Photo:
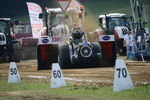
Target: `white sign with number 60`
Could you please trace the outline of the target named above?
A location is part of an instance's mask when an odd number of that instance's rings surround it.
[[[63,86],[66,86],[66,82],[65,81],[62,73],[60,67],[58,63],[54,63],[53,65],[52,63],[52,71],[51,84],[51,88],[59,88]]]

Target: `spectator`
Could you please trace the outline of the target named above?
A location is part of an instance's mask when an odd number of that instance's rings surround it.
[[[146,35],[146,40],[149,50],[150,48],[150,37],[148,33]]]
[[[128,49],[126,50],[127,52],[128,55],[128,52],[132,52],[133,48],[133,43],[134,39],[133,41],[133,36],[130,31],[129,29],[127,32],[127,33],[124,38],[124,44],[123,42],[125,48],[126,47]],[[127,55],[126,54],[126,56],[127,56]]]

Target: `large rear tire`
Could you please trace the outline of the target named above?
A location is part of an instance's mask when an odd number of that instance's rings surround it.
[[[71,68],[71,62],[69,52],[69,48],[67,44],[60,44],[58,47],[58,60],[60,67],[66,69],[67,68]]]
[[[99,43],[97,42],[93,42],[92,45],[94,53],[95,51],[96,56],[96,60],[95,67],[100,67],[101,66],[102,56],[101,51],[101,47]]]
[[[12,42],[13,53],[12,51],[12,56],[10,57],[10,61],[13,62],[20,62],[21,58],[21,47],[19,43],[18,42],[14,42],[13,44]]]

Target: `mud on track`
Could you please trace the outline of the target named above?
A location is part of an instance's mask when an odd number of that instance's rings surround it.
[[[85,85],[102,87],[105,86],[113,86],[114,75],[114,71],[115,67],[104,67],[100,68],[93,68],[75,69],[62,69],[63,74],[65,79],[67,83],[73,83],[79,85]],[[22,61],[19,63],[17,63],[17,67],[21,78],[21,80],[25,80],[30,81],[50,83],[51,79],[51,70],[42,70],[38,71],[37,68],[37,61],[35,60],[30,60],[28,61]],[[150,85],[150,62],[139,62],[135,61],[125,60],[126,65],[134,85],[138,86],[141,85]],[[2,63],[4,64],[0,64],[0,80],[7,80],[8,78],[9,67],[9,63]]]

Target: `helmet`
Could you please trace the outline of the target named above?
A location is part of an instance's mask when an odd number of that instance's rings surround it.
[[[80,39],[82,36],[79,31],[74,31],[76,32],[72,33],[72,37],[75,39]]]

